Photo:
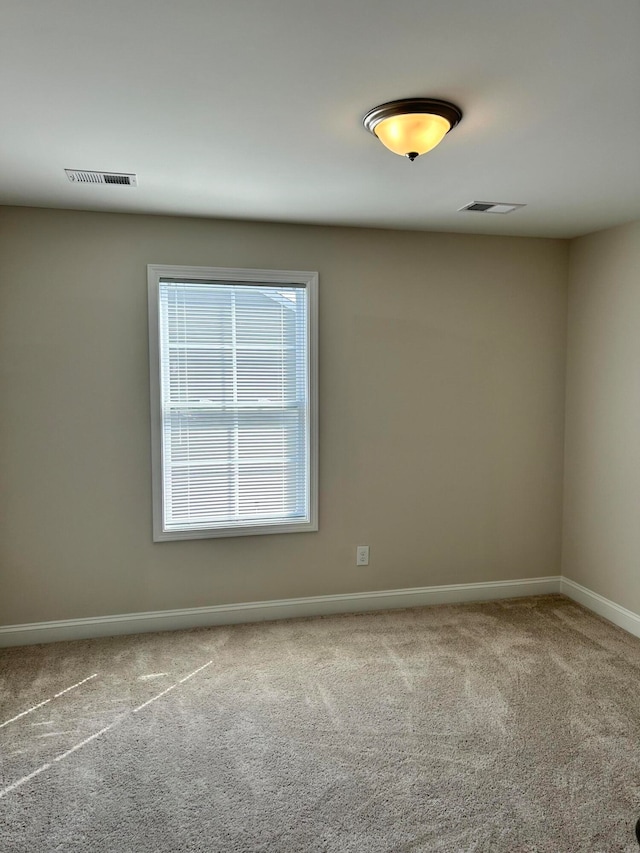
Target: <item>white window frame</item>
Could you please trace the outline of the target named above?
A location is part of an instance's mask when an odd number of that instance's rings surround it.
[[[149,264],[147,268],[148,282],[151,428],[153,536],[155,542],[165,541],[318,531],[318,272],[299,271],[247,269]],[[307,289],[307,324],[309,413],[308,424],[309,475],[308,518],[299,522],[287,522],[271,524],[177,530],[164,530],[163,485],[163,451],[159,311],[159,287],[162,279],[229,283],[234,282],[273,285],[301,285]]]

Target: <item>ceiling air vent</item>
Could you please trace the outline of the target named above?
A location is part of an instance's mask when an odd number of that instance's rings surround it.
[[[137,175],[129,173],[120,173],[78,170],[65,169],[65,172],[70,182],[74,183],[93,184],[106,184],[128,186],[137,186]]]
[[[487,202],[475,201],[466,205],[459,209],[459,212],[468,211],[475,212],[501,214],[506,214],[523,207],[527,205],[523,204]]]

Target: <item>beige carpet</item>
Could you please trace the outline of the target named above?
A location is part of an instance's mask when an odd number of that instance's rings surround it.
[[[440,607],[57,644],[0,651],[0,849],[3,853],[199,851],[272,851],[276,853],[400,853],[404,851],[475,851],[560,853],[636,851],[632,828],[640,812],[640,642],[560,596],[495,603]]]

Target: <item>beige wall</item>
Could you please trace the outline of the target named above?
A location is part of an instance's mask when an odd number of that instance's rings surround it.
[[[0,624],[344,592],[538,576],[558,573],[560,555],[567,260],[569,247],[563,241],[277,225],[17,208],[0,211]],[[320,532],[152,544],[151,526],[146,263],[309,269],[320,272]],[[371,545],[371,566],[355,568],[355,545]]]
[[[566,444],[563,564],[564,575],[640,614],[640,221],[575,240],[571,243],[567,369]]]

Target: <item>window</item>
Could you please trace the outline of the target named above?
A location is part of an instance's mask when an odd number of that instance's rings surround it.
[[[317,530],[317,273],[165,266],[148,266],[149,293],[154,541]]]

